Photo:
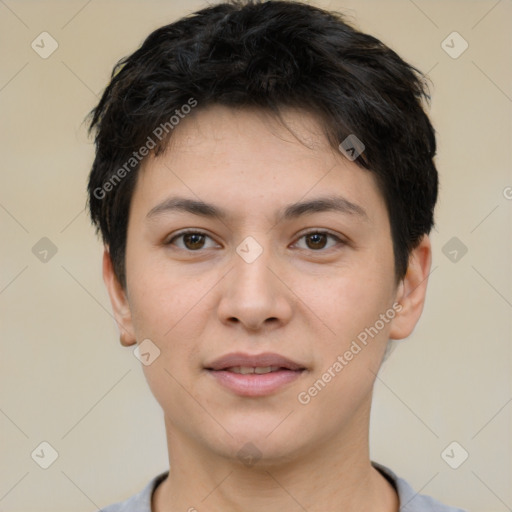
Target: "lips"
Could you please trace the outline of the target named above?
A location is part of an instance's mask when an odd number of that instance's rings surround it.
[[[272,368],[290,370],[294,371],[299,370],[303,370],[306,368],[298,363],[278,354],[270,353],[264,353],[252,355],[240,353],[232,353],[221,357],[206,365],[206,369],[215,371],[224,370],[229,370],[233,368]]]
[[[266,353],[253,355],[238,353],[233,353],[221,357],[206,365],[205,368],[215,381],[237,395],[247,397],[260,397],[273,394],[300,377],[307,370],[303,365],[278,354]]]

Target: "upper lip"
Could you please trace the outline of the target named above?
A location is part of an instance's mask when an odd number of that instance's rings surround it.
[[[231,353],[220,357],[205,366],[206,369],[211,370],[224,370],[233,367],[280,367],[292,370],[305,370],[304,366],[281,355],[273,353],[248,354],[240,353]]]

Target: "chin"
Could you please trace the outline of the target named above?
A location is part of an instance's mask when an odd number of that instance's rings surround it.
[[[290,429],[283,429],[279,433],[279,429],[272,431],[280,421],[276,421],[270,429],[265,425],[239,425],[238,428],[231,426],[228,430],[233,437],[226,434],[222,439],[207,443],[212,451],[227,459],[239,462],[248,467],[268,467],[281,465],[295,459],[303,450],[308,440],[301,440],[298,435],[293,435]]]

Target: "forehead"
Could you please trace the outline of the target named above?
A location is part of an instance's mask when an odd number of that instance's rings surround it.
[[[311,113],[295,109],[283,109],[278,116],[271,111],[255,108],[231,108],[215,104],[205,108],[196,108],[191,115],[184,118],[172,133],[165,153],[180,153],[183,157],[189,152],[200,158],[206,155],[212,155],[211,163],[214,164],[217,159],[226,158],[241,160],[253,160],[256,154],[259,161],[271,160],[276,165],[294,158],[312,160],[324,159],[326,152],[333,153],[333,148],[329,144],[323,132],[323,127],[319,118]]]
[[[170,194],[178,193],[196,199],[208,199],[210,203],[221,202],[234,208],[239,207],[246,211],[252,207],[254,212],[261,212],[273,205],[290,203],[320,195],[325,196],[338,192],[370,211],[372,202],[382,214],[383,200],[373,174],[350,161],[329,144],[320,120],[310,113],[291,109],[283,111],[281,119],[265,111],[254,109],[236,109],[214,105],[183,119],[173,132],[165,152],[157,157],[148,157],[140,170],[134,200],[152,208]]]

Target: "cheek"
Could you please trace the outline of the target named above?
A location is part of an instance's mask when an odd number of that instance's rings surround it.
[[[173,330],[187,315],[204,294],[204,284],[195,276],[188,276],[185,270],[177,266],[171,266],[160,251],[139,247],[133,244],[127,248],[127,259],[126,263],[128,280],[128,293],[134,328],[138,337],[154,338],[163,342],[167,336],[172,336]]]
[[[383,286],[382,282],[373,285],[371,280],[360,281],[356,274],[336,281],[330,285],[327,292],[317,297],[311,308],[325,313],[321,320],[331,329],[324,329],[325,335],[316,339],[316,357],[317,363],[314,372],[301,390],[302,394],[297,397],[306,414],[309,410],[309,404],[318,411],[330,411],[330,421],[334,424],[343,424],[351,418],[359,407],[369,399],[387,344],[391,321],[397,312],[392,308],[392,296]],[[321,419],[309,419],[320,428],[327,418],[321,415]]]
[[[191,390],[193,386],[192,377],[194,368],[200,368],[202,340],[208,341],[208,330],[211,325],[215,285],[220,280],[215,272],[204,274],[200,277],[176,272],[173,268],[144,264],[138,269],[133,265],[135,279],[130,290],[130,304],[133,326],[137,340],[149,339],[154,342],[160,351],[160,355],[153,365],[143,367],[148,382],[156,396],[163,390],[169,393],[169,397],[180,395],[180,390],[177,381],[185,385]]]
[[[392,305],[394,294],[394,287],[393,276],[381,270],[376,266],[370,266],[365,264],[358,267],[353,267],[337,274],[320,279],[316,278],[306,282],[302,279],[301,288],[297,294],[302,298],[306,307],[315,313],[324,326],[329,335],[325,340],[331,340],[336,345],[343,345],[356,338],[362,332],[374,325],[379,319]],[[384,329],[379,322],[379,330],[387,331],[389,327],[387,322]]]
[[[154,339],[162,350],[166,350],[170,347],[177,350],[181,344],[189,347],[190,341],[194,339],[201,324],[201,316],[207,302],[204,290],[200,283],[183,282],[183,279],[164,279],[160,277],[149,276],[142,281],[145,287],[138,286],[138,290],[134,289],[133,298],[130,302],[134,329],[138,339],[147,338]]]
[[[139,276],[138,285],[133,287],[133,299],[130,303],[134,330],[138,341],[149,339],[154,342],[160,352],[158,357],[148,366],[142,366],[147,382],[155,398],[164,410],[176,421],[185,410],[190,418],[196,412],[194,402],[189,396],[196,395],[193,369],[199,366],[200,348],[197,343],[204,337],[204,330],[207,324],[208,296],[204,294],[210,288],[191,278],[171,276],[169,272],[163,273],[146,270]]]
[[[341,415],[353,410],[372,389],[375,376],[378,372],[388,341],[391,322],[397,312],[393,309],[394,289],[394,275],[388,273],[392,266],[392,254],[386,256],[366,261],[360,261],[361,265],[353,265],[348,272],[340,272],[335,278],[325,279],[324,286],[319,286],[319,281],[311,282],[309,296],[313,299],[307,304],[314,312],[318,311],[323,324],[330,328],[322,328],[323,335],[316,341],[316,370],[308,385],[313,385],[312,394],[319,393],[315,399],[316,405],[331,410],[338,410]]]

